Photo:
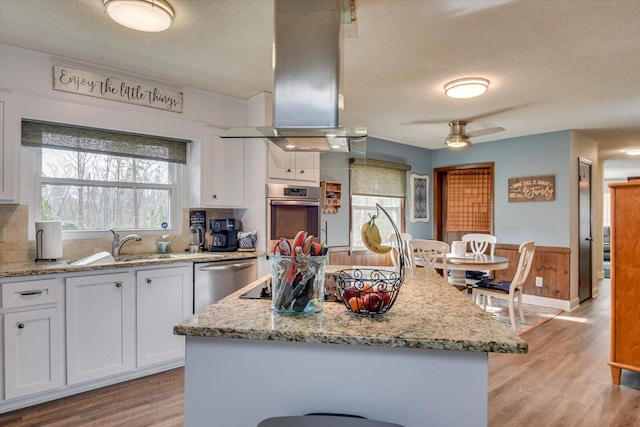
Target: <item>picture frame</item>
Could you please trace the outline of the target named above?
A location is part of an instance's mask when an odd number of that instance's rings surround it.
[[[411,197],[410,218],[410,222],[429,222],[429,175],[410,174],[411,183],[410,196]]]

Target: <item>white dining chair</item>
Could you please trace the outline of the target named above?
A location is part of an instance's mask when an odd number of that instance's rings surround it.
[[[414,257],[414,266],[429,267],[438,269],[442,269],[444,277],[447,277],[447,263],[446,254],[450,252],[450,246],[445,242],[435,240],[415,239],[409,240],[409,251]]]
[[[497,237],[493,235],[489,234],[473,233],[463,235],[461,240],[466,243],[470,250],[474,254],[486,254],[488,248],[490,256],[494,256],[495,252],[495,246],[497,242]]]
[[[486,312],[487,300],[488,297],[495,298],[508,301],[509,313],[511,324],[514,330],[517,329],[515,321],[514,305],[517,298],[518,302],[518,310],[521,322],[525,322],[522,310],[522,299],[524,283],[529,274],[532,264],[535,251],[535,245],[533,241],[529,241],[521,244],[519,248],[520,255],[517,269],[511,281],[502,281],[489,278],[479,281],[473,286],[472,293],[472,301],[477,302],[478,297],[483,296],[483,308]]]
[[[497,242],[497,237],[491,234],[473,233],[463,235],[461,239],[470,250],[471,253],[475,255],[482,254],[487,254],[487,249],[489,255],[494,256],[495,254],[495,246]],[[469,271],[465,273],[467,283],[470,285],[483,278],[489,276],[490,271]]]
[[[409,251],[408,243],[412,238],[411,234],[407,233],[400,233],[400,246],[404,254],[405,267],[413,267],[413,258]],[[395,233],[391,233],[388,237],[389,244],[392,248],[390,255],[392,263],[395,268],[399,267],[399,254],[397,236]]]

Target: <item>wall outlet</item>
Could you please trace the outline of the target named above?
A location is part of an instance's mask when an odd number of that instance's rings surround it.
[[[543,287],[543,278],[539,276],[536,276],[535,282],[535,286],[539,287]]]

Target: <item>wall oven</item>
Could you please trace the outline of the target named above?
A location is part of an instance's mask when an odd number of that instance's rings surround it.
[[[282,237],[293,239],[298,231],[303,230],[315,236],[316,241],[320,241],[321,199],[321,187],[307,187],[279,184],[268,184],[266,189],[267,195],[267,233],[268,239],[266,251],[270,252],[275,242]]]

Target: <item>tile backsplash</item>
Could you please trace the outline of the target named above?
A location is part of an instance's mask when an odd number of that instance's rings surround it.
[[[0,262],[18,262],[33,261],[36,256],[35,240],[28,240],[28,229],[29,225],[28,206],[24,205],[8,205],[0,204],[0,227],[4,227],[4,239],[0,243]],[[111,252],[111,238],[93,238],[91,239],[69,239],[63,240],[63,259],[70,259],[81,258],[100,251]],[[122,254],[156,253],[156,242],[164,233],[159,230],[156,237],[146,235],[140,242],[130,241],[123,247]],[[183,252],[188,246],[189,240],[189,208],[184,208],[181,233],[165,233],[170,234],[171,252]],[[208,220],[234,217],[234,211],[230,209],[205,209]],[[124,232],[119,234],[123,237],[128,233]],[[207,246],[211,243],[206,241]]]

